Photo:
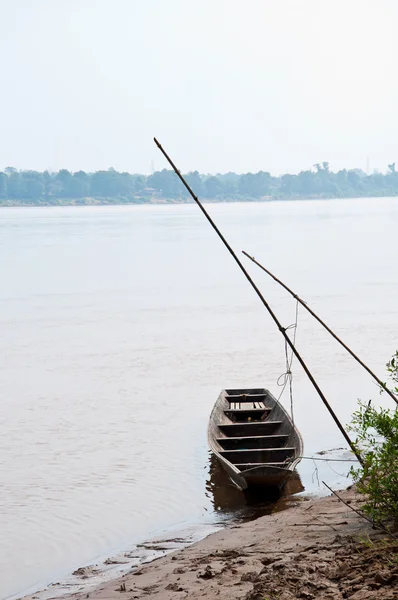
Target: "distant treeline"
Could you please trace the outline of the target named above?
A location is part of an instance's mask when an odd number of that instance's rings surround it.
[[[8,166],[0,175],[0,204],[6,205],[25,204],[38,204],[135,203],[168,201],[181,202],[189,200],[189,195],[173,171],[164,169],[148,176],[117,171],[112,168],[107,170],[90,173],[79,171],[73,173],[63,169],[56,173],[32,171],[33,170],[20,171]],[[359,169],[331,171],[327,162],[314,165],[313,169],[300,172],[297,176],[289,173],[276,178],[268,172],[249,173],[243,174],[230,173],[213,175],[203,175],[196,171],[185,174],[187,181],[199,198],[223,201],[273,199],[319,198],[375,196],[398,196],[398,174],[395,169],[395,163],[390,164],[386,173],[375,173],[368,175]]]

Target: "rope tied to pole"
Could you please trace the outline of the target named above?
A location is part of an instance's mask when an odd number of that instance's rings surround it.
[[[285,362],[286,368],[285,372],[281,374],[277,380],[277,385],[283,387],[277,399],[278,404],[288,384],[289,386],[290,409],[293,426],[294,426],[294,414],[293,391],[293,380],[292,365],[294,357],[294,352],[292,347],[290,357],[289,356],[289,349],[286,337],[284,341]],[[285,333],[292,328],[294,331],[292,344],[295,348],[298,323],[299,302],[296,302],[295,318],[295,322],[284,329]]]
[[[243,254],[259,267],[280,285],[303,306],[348,353],[361,365],[387,394],[398,404],[398,397],[393,391],[389,389],[385,383],[381,381],[379,377],[355,354],[330,328],[308,305],[305,301],[301,299],[298,295],[279,279],[270,271],[249,254],[245,251],[242,251]]]

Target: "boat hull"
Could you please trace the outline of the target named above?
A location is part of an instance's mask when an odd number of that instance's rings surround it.
[[[255,467],[246,471],[243,473],[239,473],[226,461],[217,457],[221,465],[232,481],[241,491],[245,490],[249,488],[270,488],[282,491],[289,479],[295,476],[295,471],[290,469],[286,469],[275,467],[271,465]]]
[[[287,412],[265,387],[248,390],[222,390],[214,406],[209,420],[208,435],[209,446],[234,484],[241,490],[252,488],[266,488],[281,491],[289,480],[296,474],[295,469],[303,453],[303,444],[301,436]]]

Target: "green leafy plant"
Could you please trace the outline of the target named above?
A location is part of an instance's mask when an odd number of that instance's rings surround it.
[[[364,494],[366,500],[362,508],[363,512],[377,525],[385,526],[392,523],[398,526],[398,410],[373,407],[370,402],[366,403],[359,401],[359,407],[353,416],[351,425],[349,429],[357,434],[356,445],[363,458],[364,465],[357,468],[352,468],[351,473],[359,492]],[[398,395],[398,350],[386,366],[389,378],[393,382],[394,390]]]

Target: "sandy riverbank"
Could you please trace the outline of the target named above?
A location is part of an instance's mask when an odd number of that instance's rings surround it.
[[[301,498],[293,508],[246,523],[234,524],[184,549],[174,552],[89,590],[83,585],[90,577],[90,569],[78,571],[76,577],[82,577],[81,591],[57,597],[66,600],[114,600],[152,598],[163,600],[207,598],[211,600],[292,600],[297,598],[338,600],[344,598],[355,600],[386,599],[398,599],[398,563],[389,560],[393,553],[382,544],[378,550],[380,534],[334,496],[323,498]],[[341,493],[342,497],[353,507],[357,507],[360,499],[352,488]],[[32,600],[40,596],[34,595],[25,598]],[[398,552],[396,544],[393,551]]]

